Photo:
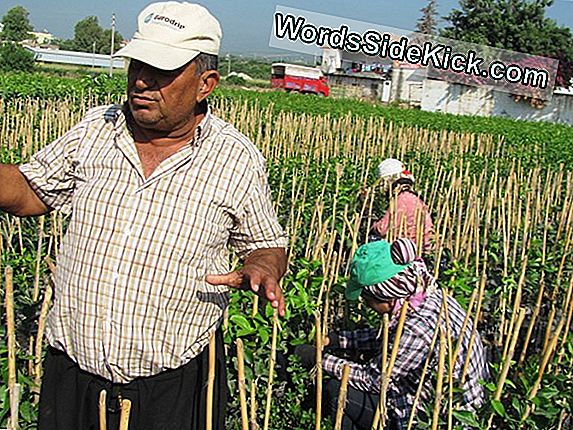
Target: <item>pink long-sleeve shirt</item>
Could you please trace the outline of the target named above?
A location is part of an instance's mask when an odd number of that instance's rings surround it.
[[[395,216],[392,224],[393,238],[394,240],[401,237],[406,237],[417,243],[417,226],[416,219],[418,211],[421,211],[421,215],[423,221],[421,224],[424,230],[422,235],[423,239],[423,253],[431,252],[432,246],[431,240],[434,233],[434,227],[429,210],[425,203],[415,194],[409,191],[403,191],[397,195],[395,203]],[[388,233],[391,218],[390,208],[381,219],[374,224],[373,228],[381,237],[386,237]],[[401,234],[401,226],[403,217],[405,220],[405,234]]]

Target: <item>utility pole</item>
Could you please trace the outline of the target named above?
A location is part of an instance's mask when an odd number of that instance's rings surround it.
[[[113,74],[113,57],[112,57],[114,53],[115,33],[115,13],[113,13],[112,16],[112,24],[111,39],[110,60],[110,65],[109,72],[110,78]]]
[[[231,71],[231,57],[229,52],[227,55],[228,65],[228,70],[227,75],[228,77]]]
[[[95,68],[95,58],[96,42],[94,41],[92,45],[92,69]]]

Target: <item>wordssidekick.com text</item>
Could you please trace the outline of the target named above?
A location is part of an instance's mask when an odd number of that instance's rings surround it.
[[[370,57],[378,57],[432,68],[487,79],[537,88],[545,89],[553,83],[550,72],[544,68],[512,63],[496,60],[488,62],[475,50],[470,49],[461,52],[454,47],[425,35],[417,35],[426,40],[419,44],[420,37],[400,37],[373,29],[360,32],[352,31],[348,25],[343,24],[335,28],[308,22],[305,17],[277,11],[274,16],[274,38],[286,40],[299,41],[305,44],[331,48],[355,54],[363,54]]]

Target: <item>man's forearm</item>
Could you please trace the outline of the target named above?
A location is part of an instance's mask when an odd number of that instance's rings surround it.
[[[252,251],[245,260],[244,266],[255,266],[259,268],[270,275],[278,281],[283,276],[286,271],[287,260],[286,257],[286,252],[285,248],[265,248]]]
[[[44,214],[50,210],[41,200],[30,186],[26,179],[20,171],[17,165],[0,164],[0,210],[10,213],[17,216],[31,216]]]

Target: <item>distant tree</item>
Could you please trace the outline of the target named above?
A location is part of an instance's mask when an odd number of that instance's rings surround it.
[[[34,54],[15,42],[5,42],[0,45],[0,71],[20,71],[29,72],[34,69]]]
[[[440,31],[440,36],[458,40],[476,43],[519,52],[553,58],[560,60],[556,84],[560,86],[567,86],[573,77],[573,36],[570,29],[565,27],[559,27],[555,21],[545,17],[545,9],[553,4],[553,0],[460,0],[460,10],[454,10],[445,18],[451,25]]]
[[[99,54],[103,46],[103,29],[99,24],[97,16],[89,16],[76,23],[73,42],[74,49],[78,51],[91,52],[95,43],[95,51]]]
[[[20,42],[29,38],[29,31],[33,31],[33,27],[29,20],[29,13],[23,6],[15,6],[6,12],[2,20],[3,28],[1,35],[2,39],[8,41]]]
[[[428,4],[420,10],[422,13],[422,17],[418,21],[416,27],[417,32],[425,34],[434,35],[436,34],[437,18],[437,0],[429,0]]]
[[[99,25],[98,18],[94,16],[89,16],[79,21],[75,26],[74,38],[70,40],[61,43],[59,48],[69,50],[87,52],[93,52],[101,54],[110,54],[111,40],[111,30],[105,30]],[[123,37],[117,32],[115,32],[114,51],[118,50]]]

